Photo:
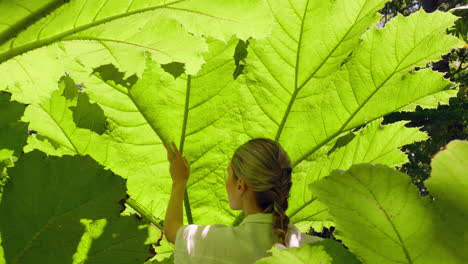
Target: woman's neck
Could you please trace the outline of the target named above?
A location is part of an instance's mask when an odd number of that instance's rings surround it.
[[[245,216],[252,215],[250,214],[262,213],[263,211],[262,209],[258,207],[256,199],[254,193],[251,191],[249,189],[247,194],[243,200],[243,204],[242,208]]]

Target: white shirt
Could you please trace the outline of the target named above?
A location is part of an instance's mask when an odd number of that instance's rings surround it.
[[[200,264],[198,263],[209,264],[213,263],[220,264],[228,264],[238,263],[247,264],[254,263],[261,258],[272,255],[266,251],[272,248],[276,236],[273,232],[272,225],[272,214],[266,214],[258,213],[246,216],[238,226],[229,226],[217,224],[213,225],[184,225],[179,228],[177,232],[174,250],[174,256],[175,264]],[[322,240],[322,238],[305,234],[299,231],[293,224],[289,224],[285,241],[286,247],[299,247],[305,243],[310,243]],[[274,244],[281,250],[285,247],[280,244]]]

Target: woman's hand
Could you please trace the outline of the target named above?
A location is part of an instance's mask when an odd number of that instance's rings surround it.
[[[173,150],[164,141],[163,143],[167,150],[168,155],[168,159],[170,163],[170,171],[173,182],[173,184],[181,184],[185,185],[187,183],[190,173],[190,165],[186,158],[182,157],[174,142],[171,142]]]

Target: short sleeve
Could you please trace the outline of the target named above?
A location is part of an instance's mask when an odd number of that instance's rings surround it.
[[[183,225],[177,230],[176,235],[176,237],[174,245],[174,257],[177,257],[177,262],[183,263],[181,262],[178,260],[183,259],[185,260],[188,256],[187,241],[184,236],[185,231],[189,225]]]
[[[180,227],[179,228],[176,233],[176,238],[175,243],[180,242],[181,242],[181,241],[183,234],[184,230],[186,229],[188,225],[183,225]]]
[[[199,263],[193,261],[202,257],[206,259],[207,255],[206,252],[210,251],[210,256],[217,257],[212,253],[222,253],[223,249],[219,247],[220,245],[220,241],[225,241],[231,232],[232,227],[223,225],[199,225],[192,224],[188,225],[183,225],[177,230],[175,243],[174,246],[174,259],[176,264],[181,263]],[[230,247],[226,247],[227,250]]]

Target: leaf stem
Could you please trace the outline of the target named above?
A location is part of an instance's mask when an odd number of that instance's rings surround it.
[[[184,149],[184,143],[186,131],[186,128],[188,120],[189,105],[190,97],[191,79],[191,75],[187,75],[186,94],[185,99],[185,103],[184,116],[182,129],[180,147],[180,153],[183,153]],[[187,186],[185,189],[184,198],[184,205],[186,213],[188,224],[193,224],[193,219],[187,190]]]
[[[188,196],[187,189],[185,189],[184,200],[184,205],[186,213],[188,224],[193,224],[193,218],[192,216],[190,204]]]
[[[150,222],[159,229],[163,231],[163,221],[160,219],[156,217],[150,212],[142,205],[135,200],[130,197],[126,200],[126,204],[131,208],[137,212],[140,216],[144,218]]]

